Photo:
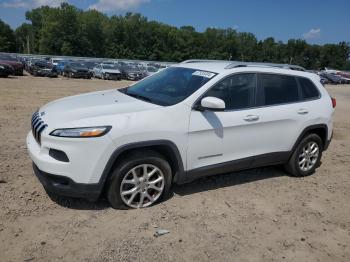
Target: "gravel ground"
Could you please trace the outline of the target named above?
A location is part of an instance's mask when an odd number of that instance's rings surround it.
[[[324,153],[322,164],[315,175],[303,178],[289,177],[277,167],[268,167],[201,179],[190,184],[173,187],[173,194],[168,200],[147,209],[125,211],[113,210],[103,199],[96,203],[73,199],[48,196],[34,175],[25,145],[25,137],[30,128],[29,122],[32,113],[40,106],[56,98],[92,91],[129,85],[126,81],[115,82],[99,80],[81,80],[36,78],[29,76],[0,79],[0,247],[1,261],[214,261],[350,261],[350,124],[350,85],[326,87],[338,102],[335,118],[334,138],[328,151]],[[153,236],[157,229],[170,230],[168,234],[158,237]]]

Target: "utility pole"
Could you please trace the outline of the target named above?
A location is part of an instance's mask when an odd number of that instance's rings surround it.
[[[30,38],[29,40],[29,35],[26,36],[27,44],[27,54],[30,54],[30,40],[29,42]]]

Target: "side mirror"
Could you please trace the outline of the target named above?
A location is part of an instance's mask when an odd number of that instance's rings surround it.
[[[221,99],[214,97],[206,97],[201,100],[201,109],[204,110],[218,111],[222,111],[225,110],[225,102]]]

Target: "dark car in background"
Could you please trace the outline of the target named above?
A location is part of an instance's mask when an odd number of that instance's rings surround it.
[[[131,64],[127,64],[123,63],[124,64],[119,64],[118,68],[121,73],[123,79],[129,80],[136,81],[140,80],[145,77],[145,75],[141,70],[140,68],[136,66]]]
[[[81,78],[90,79],[91,77],[91,73],[88,67],[81,63],[76,62],[72,62],[66,64],[63,70],[63,76],[69,77],[72,78]]]
[[[90,73],[91,77],[93,77],[93,68],[99,64],[99,62],[89,61],[83,61],[79,63],[83,64],[82,65],[88,68]]]
[[[14,70],[12,66],[9,65],[4,63],[0,63],[0,77],[9,77],[7,76],[12,75],[14,74]]]
[[[329,82],[331,84],[342,84],[346,83],[343,78],[337,75],[330,73],[328,73],[324,72],[320,74],[321,79],[322,78],[326,78]]]
[[[17,58],[9,55],[0,54],[0,62],[1,64],[5,64],[9,65],[13,68],[14,72],[14,75],[21,76],[23,75],[23,71],[24,67],[22,63],[23,62],[18,61]]]
[[[31,74],[34,76],[53,77],[57,77],[58,73],[56,67],[51,63],[45,60],[38,60],[40,61],[35,61],[31,66]]]

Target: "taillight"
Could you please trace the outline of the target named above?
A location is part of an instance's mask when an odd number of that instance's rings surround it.
[[[332,97],[331,99],[332,101],[332,107],[335,108],[336,106],[336,99]]]

